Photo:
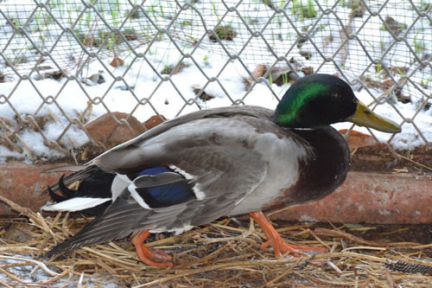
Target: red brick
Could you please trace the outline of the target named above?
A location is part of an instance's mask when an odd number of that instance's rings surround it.
[[[146,129],[150,129],[166,121],[166,118],[162,115],[153,115],[155,116],[151,116],[148,120],[146,120],[143,124]]]
[[[342,135],[346,137],[346,140],[349,146],[350,150],[354,150],[359,148],[362,147],[369,146],[377,144],[376,140],[371,136],[357,131],[355,130],[350,131],[346,129],[342,129],[338,132],[342,134]]]
[[[101,144],[107,148],[110,148],[122,143],[144,132],[146,129],[136,118],[126,113],[116,112],[110,112],[112,113],[107,113],[86,124],[85,127],[90,138],[97,143]]]

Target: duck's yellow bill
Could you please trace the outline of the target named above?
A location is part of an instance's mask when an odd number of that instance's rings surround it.
[[[378,130],[384,132],[393,133],[397,133],[401,131],[400,126],[390,120],[380,116],[375,113],[362,103],[358,102],[356,110],[354,115],[348,118],[347,121],[353,122],[355,124],[360,126],[364,126]]]

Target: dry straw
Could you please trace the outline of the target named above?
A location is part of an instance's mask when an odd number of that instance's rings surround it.
[[[32,266],[32,273],[39,271],[47,276],[44,280],[32,284],[32,287],[53,287],[59,283],[61,288],[69,284],[79,287],[85,287],[91,278],[92,287],[104,287],[106,278],[117,281],[120,287],[308,287],[430,287],[432,280],[432,262],[428,262],[432,249],[432,244],[422,244],[411,242],[391,242],[389,235],[408,233],[410,229],[398,227],[384,233],[376,232],[374,240],[365,240],[358,235],[367,232],[369,237],[376,227],[355,225],[338,227],[326,224],[313,224],[277,225],[279,231],[287,241],[300,245],[323,246],[328,247],[328,253],[311,256],[276,258],[270,252],[261,252],[260,246],[264,239],[262,231],[243,220],[225,219],[178,236],[163,234],[157,236],[149,246],[164,250],[174,256],[175,267],[171,269],[157,269],[148,267],[138,262],[132,245],[127,241],[123,241],[79,249],[67,257],[49,261],[41,256],[55,244],[76,232],[90,219],[72,218],[67,214],[59,214],[45,217],[20,206],[0,196],[0,200],[25,217],[10,218],[1,220],[0,241],[0,286],[9,287],[27,287],[26,281],[16,268],[20,266]]]

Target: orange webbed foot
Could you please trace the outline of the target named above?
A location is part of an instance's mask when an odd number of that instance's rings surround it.
[[[145,264],[152,267],[163,268],[169,268],[173,267],[172,257],[168,255],[162,251],[156,250],[152,250],[145,245],[144,242],[148,237],[151,233],[148,231],[144,231],[139,233],[133,237],[132,242],[134,244],[138,258]]]
[[[276,257],[280,257],[287,254],[291,254],[294,256],[299,256],[312,253],[315,254],[328,252],[327,248],[319,247],[313,247],[289,244],[285,242],[280,235],[275,229],[262,212],[253,212],[249,214],[253,220],[259,224],[263,231],[267,235],[268,240],[261,245],[261,250],[267,251],[268,247],[272,245],[274,253]]]
[[[269,246],[272,246],[274,253],[276,257],[280,257],[287,254],[291,254],[294,256],[300,256],[306,254],[314,254],[325,253],[329,251],[325,248],[321,247],[314,247],[298,245],[289,244],[279,236],[275,239],[268,240],[261,245],[261,249],[264,251],[267,251]]]

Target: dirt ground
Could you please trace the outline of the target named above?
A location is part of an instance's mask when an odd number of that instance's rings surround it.
[[[432,174],[432,146],[425,146],[419,147],[411,151],[395,151],[385,144],[370,145],[372,146],[361,147],[352,151],[351,156],[352,165],[351,170],[355,171],[376,172],[389,173],[393,172],[427,174]]]

